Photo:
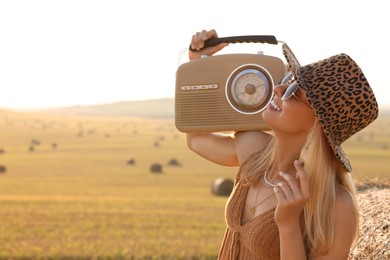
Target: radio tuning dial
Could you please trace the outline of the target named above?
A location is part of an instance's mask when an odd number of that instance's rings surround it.
[[[273,93],[273,87],[272,78],[268,75],[269,73],[259,66],[253,65],[247,65],[249,66],[238,67],[230,76],[226,85],[227,97],[230,104],[234,109],[241,113],[250,114],[258,113],[265,109],[266,106],[272,97]]]

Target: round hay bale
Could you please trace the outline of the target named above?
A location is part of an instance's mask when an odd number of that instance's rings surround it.
[[[6,171],[6,167],[2,165],[0,165],[0,174],[7,172]]]
[[[390,199],[390,188],[385,186],[379,187],[378,186],[374,187],[369,183],[370,187],[358,193],[357,200],[361,216],[360,218],[359,229],[360,236],[357,242],[350,251],[349,257],[348,259],[390,259],[390,252],[389,248],[390,242],[389,230],[390,224],[390,204],[388,203]]]
[[[234,182],[231,179],[223,177],[219,177],[212,182],[211,186],[211,190],[214,195],[219,196],[229,196],[233,189]]]
[[[131,159],[127,160],[127,164],[130,165],[135,165],[135,159],[133,158],[129,158]]]
[[[32,139],[31,142],[32,146],[33,145],[39,146],[41,143],[41,141],[37,139]]]
[[[170,160],[169,159],[168,165],[173,166],[181,166],[181,162],[180,164],[177,159],[173,158]]]
[[[162,173],[162,165],[155,163],[157,164],[152,164],[150,167],[150,171],[153,173]]]

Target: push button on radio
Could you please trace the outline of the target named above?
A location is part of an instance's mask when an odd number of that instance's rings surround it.
[[[218,89],[218,84],[209,84],[207,85],[194,85],[190,86],[186,85],[187,86],[181,86],[181,90],[183,91],[194,90],[203,90],[214,89]]]

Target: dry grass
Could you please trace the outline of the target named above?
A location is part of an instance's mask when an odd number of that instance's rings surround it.
[[[360,209],[361,216],[360,221],[360,236],[355,246],[351,250],[349,257],[349,259],[390,259],[389,245],[390,239],[389,233],[390,227],[390,208],[389,204],[390,198],[390,179],[380,180],[374,179],[358,184],[358,202]]]
[[[0,156],[0,165],[5,165],[8,170],[0,175],[0,259],[200,259],[215,259],[225,227],[223,212],[227,197],[213,196],[209,184],[218,177],[234,178],[237,169],[233,167],[221,167],[211,163],[190,152],[186,146],[184,135],[176,131],[172,120],[164,120],[121,117],[104,117],[16,113],[0,111],[0,149],[5,150]],[[350,141],[346,146],[357,178],[368,178],[358,184],[360,206],[362,210],[362,230],[359,242],[351,252],[351,259],[387,259],[389,212],[387,204],[390,182],[383,179],[389,176],[390,162],[390,117],[386,117]],[[151,174],[149,166],[155,162],[164,166],[162,174]],[[167,163],[173,158],[177,158],[182,167],[171,166]],[[130,157],[136,160],[131,166],[127,163]],[[29,149],[33,142],[35,149],[33,153]],[[41,145],[35,145],[37,139]],[[57,144],[54,150],[52,143]]]

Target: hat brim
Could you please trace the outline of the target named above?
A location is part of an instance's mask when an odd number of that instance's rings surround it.
[[[313,110],[317,118],[320,118],[320,115],[315,107],[314,107],[310,97],[312,93],[310,89],[305,83],[303,78],[301,75],[300,70],[301,66],[299,62],[294,54],[285,42],[282,47],[284,55],[291,71],[295,78],[298,85],[303,91],[307,99],[310,106]],[[330,137],[326,130],[327,128],[323,126],[320,121],[320,123],[329,144],[334,154],[343,167],[346,171],[350,172],[352,171],[352,167],[344,151],[341,146],[334,143]]]

